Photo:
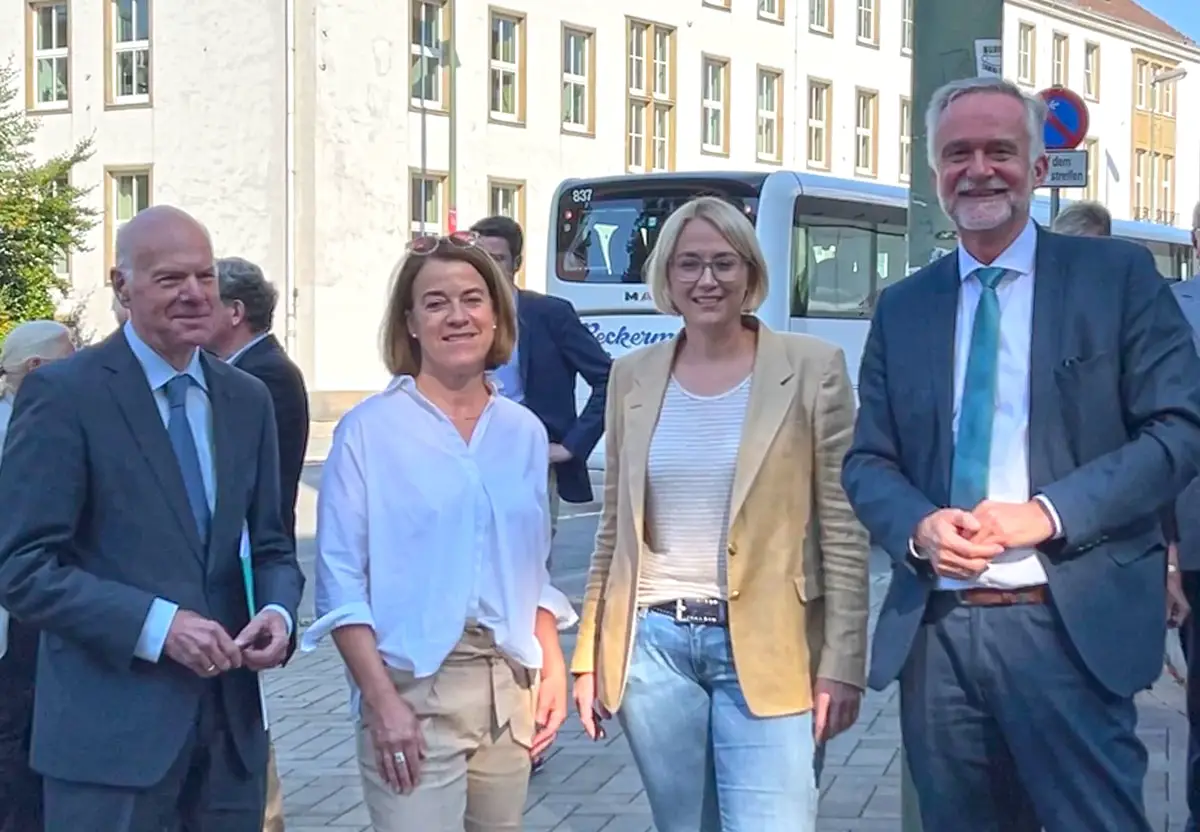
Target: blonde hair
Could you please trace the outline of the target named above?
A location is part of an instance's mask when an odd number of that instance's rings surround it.
[[[646,281],[655,307],[664,314],[680,315],[669,297],[669,266],[680,236],[689,221],[702,220],[712,225],[747,263],[749,271],[743,312],[752,313],[765,301],[769,286],[766,262],[756,236],[754,226],[748,217],[728,202],[717,197],[703,196],[689,201],[672,213],[663,225],[645,267]]]
[[[408,314],[414,310],[414,282],[426,264],[433,261],[467,263],[481,275],[492,304],[495,323],[492,345],[485,359],[485,371],[493,370],[508,363],[515,345],[517,325],[515,301],[512,290],[498,264],[487,251],[473,242],[440,238],[433,250],[425,254],[408,253],[395,267],[390,282],[391,286],[381,334],[381,348],[384,364],[392,375],[417,375],[421,367],[420,345],[409,331]]]
[[[32,359],[51,360],[61,356],[55,347],[71,343],[71,332],[65,325],[53,320],[35,320],[23,323],[11,330],[0,346],[0,396],[15,393],[26,372],[25,365]]]

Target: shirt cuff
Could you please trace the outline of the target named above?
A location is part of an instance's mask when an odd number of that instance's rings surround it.
[[[575,625],[579,619],[577,614],[567,596],[548,582],[543,588],[538,603],[538,607],[547,611],[554,615],[558,630],[563,631]]]
[[[270,610],[279,613],[285,621],[288,637],[290,638],[293,632],[294,626],[294,622],[292,616],[285,608],[280,605],[274,604],[270,604],[263,607],[262,612]]]
[[[375,629],[375,623],[369,605],[365,602],[351,602],[338,607],[320,617],[309,626],[300,639],[299,648],[301,652],[306,653],[316,650],[323,639],[337,629],[345,626],[364,625]]]
[[[1033,499],[1041,505],[1051,519],[1054,529],[1052,539],[1061,539],[1064,535],[1064,531],[1062,522],[1060,516],[1048,497],[1042,494],[1036,494]]]
[[[179,606],[162,598],[155,598],[146,617],[138,640],[134,649],[135,657],[151,663],[156,663],[160,660],[167,636]]]

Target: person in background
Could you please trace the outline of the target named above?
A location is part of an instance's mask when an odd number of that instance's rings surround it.
[[[139,213],[117,232],[112,280],[130,320],[103,342],[28,375],[16,398],[0,480],[0,605],[43,634],[36,689],[31,764],[44,778],[45,832],[160,832],[165,829],[261,832],[268,750],[257,673],[283,663],[305,582],[280,515],[276,439],[269,395],[263,384],[201,350],[211,336],[219,298],[210,237],[200,222],[177,208],[158,204]],[[241,542],[248,531],[250,553],[243,563]]]
[[[1078,201],[1071,204],[1059,213],[1052,223],[1052,230],[1057,233],[1074,236],[1109,237],[1112,233],[1112,215],[1103,204],[1093,201]]]
[[[853,429],[854,395],[842,350],[810,336],[775,333],[753,315],[768,293],[766,265],[750,220],[723,200],[706,196],[683,205],[664,224],[645,271],[657,309],[684,318],[680,336],[621,357],[614,365],[607,407],[604,499],[572,667],[578,712],[589,737],[600,738],[599,720],[615,712],[629,741],[659,832],[812,832],[816,824],[822,751],[826,742],[855,723],[865,682],[869,544],[840,484],[840,471]]]
[[[279,294],[258,266],[242,258],[230,257],[217,260],[218,281],[221,306],[218,311],[216,329],[207,347],[230,364],[256,377],[266,385],[272,399],[279,450],[281,509],[284,525],[295,547],[296,537],[295,510],[309,433],[309,417],[307,393],[302,373],[287,355],[271,331]],[[269,751],[264,832],[283,832],[285,827],[282,792],[272,743]]]
[[[4,609],[0,607],[0,832],[43,832],[41,779],[29,764],[34,691],[39,635],[37,630],[9,617]],[[43,364],[65,358],[75,353],[70,332],[66,326],[52,320],[38,320],[20,324],[10,331],[0,346],[0,466],[15,397],[28,374]]]
[[[512,294],[497,264],[469,232],[416,238],[394,274],[383,325],[384,359],[394,381],[347,413],[336,427],[319,494],[316,565],[316,621],[303,637],[306,650],[330,632],[353,680],[352,709],[358,722],[358,758],[366,804],[375,832],[511,832],[522,828],[531,760],[551,743],[566,714],[566,672],[557,630],[576,621],[568,599],[551,585],[547,564],[551,544],[547,494],[548,443],[545,428],[529,410],[496,394],[486,373],[506,363],[514,346],[517,325]]]
[[[1200,365],[1189,328],[1146,247],[1114,238],[1079,239],[1043,230],[1029,216],[1033,195],[1049,169],[1043,139],[1046,103],[1000,77],[955,81],[936,90],[925,113],[929,159],[941,206],[958,231],[958,249],[881,292],[861,360],[858,413],[854,442],[843,469],[843,483],[859,518],[893,561],[892,578],[875,627],[869,684],[880,691],[899,679],[901,730],[925,830],[965,832],[1150,832],[1142,793],[1149,755],[1137,733],[1136,695],[1162,675],[1166,560],[1158,512],[1195,474],[1200,456]]]
[[[1187,832],[1195,832],[1200,813],[1200,617],[1195,612],[1200,609],[1200,479],[1194,479],[1173,504],[1169,506],[1164,519],[1164,530],[1168,543],[1168,581],[1177,585],[1182,598],[1173,597],[1174,605],[1168,608],[1168,617],[1180,626],[1181,642],[1187,663],[1187,712],[1189,727],[1187,761],[1187,799],[1189,810]],[[1191,280],[1180,281],[1172,287],[1176,298],[1192,329],[1195,346],[1200,350],[1200,289],[1194,276]],[[1195,255],[1200,259],[1200,201],[1192,215],[1192,238]]]

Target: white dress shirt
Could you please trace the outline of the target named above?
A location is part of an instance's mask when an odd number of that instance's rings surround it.
[[[174,376],[182,374],[190,376],[195,383],[189,386],[185,406],[197,453],[210,512],[215,512],[216,488],[211,404],[209,398],[207,381],[197,348],[187,366],[182,372],[178,371],[139,337],[131,323],[127,322],[123,328],[123,333],[134,355],[144,372],[164,427],[168,426],[170,409],[165,386]],[[150,662],[159,661],[171,625],[179,605],[166,599],[156,597],[147,616],[134,652],[137,657]],[[272,609],[280,613],[285,620],[290,635],[293,625],[290,614],[283,608],[276,605],[269,605],[263,609]]]
[[[1029,459],[1030,371],[1037,234],[1036,226],[1031,219],[1017,239],[988,266],[1009,271],[997,287],[1001,315],[995,408],[989,464],[988,499],[1019,504],[1030,500]],[[976,310],[983,290],[975,271],[985,267],[960,245],[957,251],[961,287],[957,312],[954,363],[953,430],[956,436]],[[1014,589],[1046,584],[1047,576],[1033,549],[1013,549],[999,554],[982,574],[970,581],[939,577],[938,589],[954,590],[972,587]],[[1056,534],[1061,532],[1061,523],[1048,499],[1037,496],[1054,520]]]
[[[451,420],[419,392],[412,376],[399,376],[385,390],[354,407],[337,426],[319,490],[315,591],[316,621],[303,637],[301,649],[311,651],[324,636],[345,625],[368,625],[375,631],[379,653],[388,666],[424,677],[434,674],[461,638],[468,618],[491,630],[501,651],[524,666],[540,670],[543,655],[533,630],[539,607],[553,612],[561,629],[578,620],[568,599],[551,585],[547,565],[551,540],[547,490],[548,438],[538,418],[518,403],[494,394],[482,411],[469,442],[464,441]],[[357,693],[352,694],[352,707],[357,714]]]

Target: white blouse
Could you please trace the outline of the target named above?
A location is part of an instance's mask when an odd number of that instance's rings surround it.
[[[450,419],[418,391],[412,376],[399,376],[384,390],[350,410],[337,426],[319,490],[315,584],[316,621],[303,636],[301,648],[307,651],[338,627],[363,623],[374,628],[380,654],[387,665],[422,677],[434,674],[461,638],[467,618],[491,630],[501,651],[528,668],[542,667],[542,652],[533,631],[539,607],[553,612],[561,629],[573,625],[578,618],[566,596],[551,585],[547,565],[551,541],[548,499],[548,438],[541,421],[521,404],[493,395],[483,410],[469,442],[464,441]]]

